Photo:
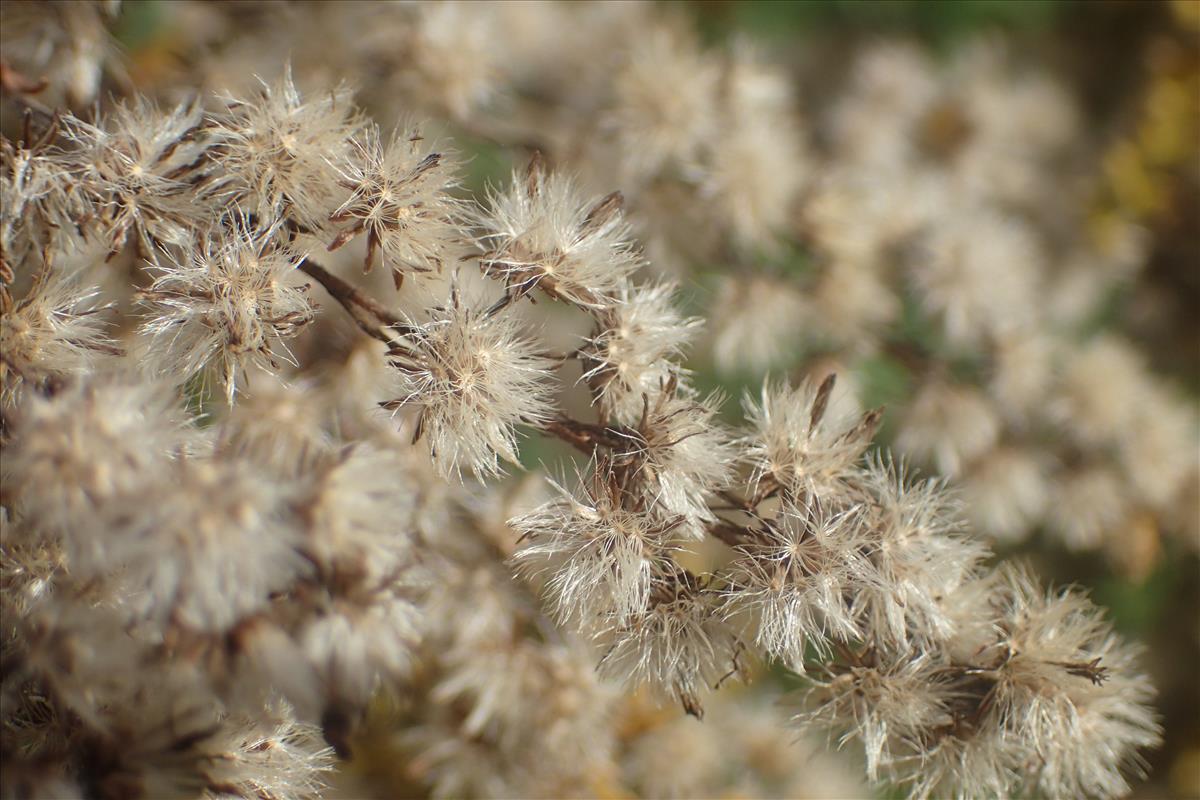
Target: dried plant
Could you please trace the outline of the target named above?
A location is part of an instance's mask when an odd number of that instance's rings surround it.
[[[167,109],[135,96],[106,116],[44,108],[28,85],[5,83],[26,112],[23,134],[3,141],[3,349],[2,790],[4,797],[313,798],[332,794],[333,766],[398,753],[401,766],[374,779],[389,796],[580,796],[624,785],[647,796],[716,794],[721,764],[741,760],[746,794],[867,791],[843,772],[803,789],[780,717],[733,687],[771,662],[802,678],[792,724],[862,748],[866,779],[903,785],[913,797],[1123,796],[1161,736],[1137,653],[1078,591],[1046,592],[1028,570],[996,562],[943,480],[923,478],[871,446],[885,412],[860,409],[832,373],[815,380],[766,379],[743,399],[743,422],[726,422],[724,397],[696,387],[684,356],[702,329],[651,262],[681,228],[703,223],[679,250],[726,252],[736,264],[779,248],[809,168],[786,83],[744,47],[718,57],[646,9],[436,5],[378,11],[409,42],[396,80],[415,108],[448,112],[468,135],[548,139],[555,164],[592,120],[612,141],[580,140],[576,176],[539,156],[480,200],[463,191],[462,162],[407,121],[387,134],[341,85],[306,93],[280,64],[253,94],[236,87]],[[1030,235],[985,204],[930,232],[912,284],[951,342],[1001,353],[1032,324],[1009,313],[1033,296]],[[898,448],[952,476],[985,468],[1002,498],[982,498],[968,485],[966,512],[1015,530],[1044,508],[1037,471],[1001,445],[1015,422],[992,398],[1039,395],[1042,384],[997,372],[995,393],[931,374],[906,413]],[[936,210],[873,220],[848,167],[815,183],[805,212],[839,299],[861,317],[830,324],[827,335],[852,351],[875,339],[895,300],[873,270],[885,247],[935,222]],[[650,19],[611,83],[560,125],[503,128],[484,106],[518,72],[553,98],[563,78],[507,53],[591,13],[603,39]],[[936,118],[942,87],[905,51],[886,51],[867,65],[834,117],[849,156],[882,167],[897,144],[861,118],[896,92],[920,92],[927,113],[902,123],[950,148],[961,108]],[[715,337],[724,361],[771,362],[778,331],[811,301],[773,276],[729,274]],[[1095,387],[1095,371],[1116,360],[1137,376],[1142,367],[1116,342],[1098,345],[1064,377],[1059,413],[1079,438],[1103,447],[1147,402]],[[1073,130],[1065,118],[1034,136],[996,122],[979,148],[1052,148]],[[960,178],[1019,200],[1039,174],[997,174],[967,149]],[[503,476],[556,451],[579,456],[549,484]],[[371,9],[348,6],[328,34],[335,40]],[[1046,86],[999,87],[1042,109]],[[473,14],[461,52],[445,40],[457,20]],[[545,44],[569,69],[587,73],[583,57]],[[359,30],[362,58],[383,57],[378,39]],[[1146,456],[1131,443],[1115,456],[1121,465]],[[1079,496],[1104,495],[1103,472]],[[663,721],[671,707],[703,720]],[[588,190],[603,173],[623,184]]]

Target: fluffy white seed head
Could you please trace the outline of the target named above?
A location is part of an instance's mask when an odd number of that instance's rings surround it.
[[[10,406],[17,400],[26,384],[38,387],[57,380],[88,373],[107,356],[120,355],[121,351],[107,335],[101,308],[95,302],[97,290],[81,287],[60,273],[47,268],[38,272],[24,297],[15,301],[6,286],[0,286],[0,389],[0,406]]]
[[[218,162],[221,172],[211,191],[232,200],[265,221],[289,217],[314,230],[322,229],[345,195],[338,191],[337,173],[332,164],[345,158],[351,138],[360,124],[347,90],[336,89],[304,99],[296,88],[289,69],[275,86],[264,82],[256,95],[246,98],[224,97],[224,112],[211,118],[216,146],[212,157]]]
[[[604,756],[604,731],[613,698],[612,689],[598,678],[592,653],[577,641],[541,645],[501,637],[494,640],[465,640],[449,655],[447,672],[432,692],[435,702],[460,704],[470,709],[461,726],[465,735],[495,741],[502,750],[514,752],[528,748],[530,731],[540,739],[545,738],[555,754],[585,762]]]
[[[793,354],[800,337],[804,322],[813,313],[805,298],[791,283],[762,275],[723,277],[713,299],[710,315],[713,357],[717,368],[724,374],[745,374],[760,376],[770,368],[784,364]]]
[[[544,591],[555,617],[565,622],[595,626],[597,622],[613,619],[620,622],[646,612],[655,565],[670,550],[671,534],[677,520],[658,521],[640,510],[623,508],[621,491],[614,483],[615,476],[607,469],[595,468],[577,495],[554,483],[558,498],[510,521],[510,525],[521,534],[521,544],[512,559],[521,572],[544,579]]]
[[[299,722],[284,707],[275,720],[238,715],[225,720],[221,732],[208,745],[204,761],[207,766],[205,773],[211,786],[222,788],[205,793],[217,800],[240,797],[257,797],[266,800],[303,800],[319,796],[328,789],[326,775],[334,770],[334,751],[322,741],[320,730],[312,725]]]
[[[737,49],[721,81],[718,104],[726,112],[718,124],[703,190],[712,198],[715,221],[727,230],[733,242],[746,251],[777,249],[777,237],[790,221],[798,194],[808,175],[807,155],[789,95],[788,81],[781,73],[770,70],[756,60],[745,46]]]
[[[857,739],[864,744],[869,774],[907,785],[915,798],[1007,796],[1038,792],[1051,796],[1117,797],[1129,791],[1126,774],[1140,770],[1139,749],[1156,744],[1160,731],[1149,706],[1154,691],[1135,665],[1136,653],[1121,642],[1088,602],[1073,592],[1046,594],[1023,571],[1004,568],[964,584],[947,607],[956,618],[955,635],[945,643],[887,655],[873,648],[845,648],[840,662],[806,692],[801,721],[816,723],[844,743]]]
[[[80,200],[72,188],[73,180],[57,153],[31,150],[32,143],[15,144],[6,137],[0,143],[0,276],[11,281],[9,273],[19,264],[37,256],[47,243],[57,247],[64,247],[71,243],[76,229],[70,222],[80,214]]]
[[[93,562],[73,564],[81,580],[119,570],[118,581],[128,594],[127,605],[132,618],[145,618],[158,625],[180,625],[198,631],[227,631],[242,618],[268,607],[273,592],[281,592],[309,570],[309,564],[299,553],[302,532],[288,513],[289,490],[244,464],[214,460],[184,461],[143,488],[156,493],[156,504],[131,510],[127,501],[97,508],[97,522],[104,533],[104,545]]]
[[[404,480],[405,468],[397,453],[363,442],[332,450],[305,475],[304,496],[298,503],[298,510],[307,532],[303,554],[333,583],[355,583],[365,587],[410,586],[419,581],[413,566],[415,561],[411,533],[415,526],[417,494]]]
[[[985,543],[969,535],[961,516],[960,505],[939,480],[912,481],[905,474],[904,466],[881,458],[871,458],[862,476],[866,498],[863,516],[868,532],[867,557],[876,575],[856,593],[853,604],[869,640],[880,649],[904,651],[919,644],[942,641],[954,632],[954,624],[946,608],[954,591],[974,576],[988,552]]]
[[[681,27],[660,26],[640,36],[631,49],[627,61],[615,79],[615,98],[609,121],[619,137],[627,180],[646,180],[667,167],[694,168],[703,148],[714,134],[716,127],[714,112],[719,71],[715,63],[704,57],[693,37]]]
[[[160,245],[185,245],[194,229],[204,226],[216,209],[199,199],[183,179],[198,171],[196,165],[204,151],[203,112],[199,104],[181,104],[165,114],[147,100],[139,99],[129,105],[119,105],[111,118],[94,125],[71,116],[65,120],[66,136],[71,143],[70,168],[86,204],[94,216],[104,243],[114,255],[124,244],[131,233],[136,235],[143,252],[151,252]]]
[[[1116,797],[1129,792],[1126,774],[1143,770],[1138,750],[1159,743],[1160,727],[1149,707],[1155,690],[1137,666],[1139,651],[1117,638],[1099,610],[1077,592],[1046,593],[1021,569],[1003,569],[997,575],[990,606],[999,612],[995,623],[1000,635],[990,649],[980,651],[975,663],[998,662],[994,692],[995,713],[1000,723],[1030,755],[1037,754],[1037,767],[1024,779],[1050,796]]]
[[[812,688],[805,692],[796,721],[805,726],[814,726],[828,733],[831,740],[841,747],[856,739],[861,741],[865,752],[868,777],[874,781],[882,775],[893,775],[895,766],[909,760],[918,760],[924,747],[922,741],[928,732],[952,724],[954,691],[945,676],[940,675],[938,662],[927,655],[876,666],[854,665],[823,678],[814,676]]]
[[[979,531],[1002,541],[1013,542],[1023,540],[1045,513],[1049,497],[1048,474],[1044,461],[1036,450],[1014,447],[999,447],[983,457],[964,478],[962,489],[965,510]]]
[[[700,400],[676,393],[675,381],[671,380],[653,395],[643,397],[643,409],[639,421],[621,434],[622,441],[615,454],[618,463],[629,464],[636,472],[637,478],[651,501],[668,515],[682,517],[693,526],[693,536],[703,538],[702,524],[714,519],[706,503],[712,493],[728,486],[734,475],[734,470],[739,454],[732,436],[715,418],[721,399],[719,394]]]
[[[6,61],[16,66],[36,88],[38,99],[55,107],[84,108],[97,100],[104,76],[116,66],[118,49],[108,27],[117,13],[110,3],[84,3],[47,6],[39,2],[12,2],[5,10],[3,41]]]
[[[385,47],[403,52],[403,69],[396,70],[395,78],[409,103],[437,111],[459,120],[467,120],[484,108],[495,96],[507,67],[499,57],[494,29],[497,8],[462,2],[446,2],[411,6],[412,17],[398,30],[400,41],[388,37]]]
[[[1132,482],[1136,493],[1153,507],[1166,508],[1174,502],[1200,461],[1196,448],[1184,446],[1199,441],[1200,417],[1194,404],[1189,404],[1159,383],[1147,387],[1137,407],[1132,424],[1118,431],[1119,458],[1124,472]]]
[[[644,287],[622,286],[613,304],[598,313],[596,330],[581,349],[585,369],[583,379],[592,391],[601,415],[628,424],[634,422],[642,412],[644,395],[652,395],[682,369],[676,363],[700,321],[682,316],[672,301],[674,290],[669,284],[659,284]]]
[[[547,174],[536,157],[523,176],[515,175],[507,191],[491,193],[488,209],[479,212],[477,221],[485,253],[481,259],[485,271],[502,279],[513,296],[523,296],[538,288],[555,298],[586,307],[609,306],[641,262],[631,240],[631,231],[622,214],[622,196],[617,192],[600,199],[581,195],[569,177],[559,173]]]
[[[303,383],[289,386],[269,380],[258,382],[253,394],[242,398],[235,406],[222,409],[224,414],[213,428],[215,434],[214,451],[219,456],[251,463],[283,481],[298,481],[335,460],[336,444],[326,425],[326,409],[312,398],[314,387]]]
[[[1070,434],[1084,446],[1102,446],[1114,442],[1122,431],[1135,427],[1138,411],[1149,382],[1140,356],[1129,343],[1112,336],[1100,336],[1074,352],[1064,365],[1051,404],[1052,415],[1063,423]]]
[[[806,508],[784,507],[776,517],[752,529],[736,548],[739,555],[729,569],[724,612],[731,616],[748,611],[754,640],[766,653],[803,672],[807,648],[812,647],[819,654],[828,654],[831,641],[848,641],[861,635],[848,600],[872,581],[872,569],[864,554],[869,546],[858,508],[835,512],[816,503]]]
[[[651,588],[651,604],[647,611],[622,623],[615,623],[598,638],[605,649],[599,664],[600,674],[634,685],[646,685],[658,696],[678,701],[694,716],[702,715],[701,695],[721,678],[740,671],[738,660],[740,645],[733,631],[716,610],[716,598],[698,587],[690,586],[673,576],[662,576]]]
[[[440,268],[462,236],[459,225],[460,203],[449,193],[457,185],[456,166],[451,153],[430,150],[416,129],[397,128],[388,142],[382,142],[377,126],[371,125],[351,141],[350,152],[344,161],[335,163],[343,186],[351,191],[350,197],[333,212],[331,222],[344,226],[327,248],[334,251],[362,233],[367,239],[366,270],[372,269],[377,249],[382,252],[385,263],[398,277],[409,270],[422,272]]]
[[[400,396],[386,405],[395,409],[407,407],[417,411],[417,434],[427,440],[436,465],[443,475],[461,474],[464,469],[488,476],[501,472],[500,459],[517,462],[516,425],[537,425],[548,420],[553,412],[548,379],[553,365],[521,331],[520,323],[512,314],[488,312],[468,306],[454,289],[448,306],[432,310],[429,321],[415,326],[391,351],[391,363],[395,366]]]
[[[1118,471],[1102,463],[1090,463],[1063,472],[1051,485],[1048,520],[1051,529],[1070,550],[1095,550],[1115,533],[1132,510],[1129,486]]]
[[[984,455],[994,447],[1000,435],[1001,422],[993,405],[985,395],[971,387],[934,381],[920,389],[906,413],[902,428],[895,441],[899,451],[921,463],[934,465],[940,475],[957,476],[972,462]]]
[[[313,666],[326,691],[328,708],[363,708],[382,683],[394,685],[411,669],[415,648],[420,639],[420,612],[405,594],[403,586],[361,592],[331,599],[325,614],[311,617],[296,637],[305,659]]]
[[[900,305],[882,270],[875,264],[835,259],[825,265],[812,290],[813,327],[821,330],[821,338],[837,343],[844,343],[851,348],[869,348],[874,335],[896,320],[900,310]]]
[[[257,229],[243,228],[214,234],[181,253],[172,253],[153,268],[157,276],[149,288],[139,295],[148,315],[139,331],[149,368],[159,374],[186,378],[202,373],[216,377],[230,406],[254,369],[278,373],[281,361],[293,361],[285,341],[314,319],[314,308],[295,268],[303,258],[274,243],[275,228]]]
[[[988,212],[955,216],[951,225],[935,227],[928,242],[928,254],[914,269],[914,279],[926,308],[941,318],[946,336],[953,342],[967,345],[976,344],[988,336],[1018,330],[1034,322],[1039,274],[1043,271],[1043,257],[1027,228],[1012,220]]]
[[[811,491],[818,494],[833,489],[861,455],[873,435],[878,422],[878,414],[869,413],[856,423],[849,420],[831,418],[828,412],[830,395],[834,390],[834,376],[830,375],[819,386],[806,382],[794,388],[786,384],[764,383],[760,399],[757,403],[748,396],[742,401],[752,432],[747,438],[748,454],[754,469],[753,481],[759,485],[768,480],[790,492]]]
[[[105,545],[92,534],[95,507],[111,504],[127,507],[145,503],[144,487],[170,468],[176,456],[186,448],[190,437],[178,402],[164,385],[144,381],[132,375],[116,374],[70,385],[48,397],[29,396],[12,417],[11,439],[5,446],[4,461],[6,493],[12,492],[16,506],[32,519],[43,534],[64,535],[67,549],[76,559]]]
[[[1006,418],[1022,425],[1041,414],[1054,379],[1054,368],[1058,347],[1057,341],[1036,328],[1002,337],[995,343],[992,369],[989,379],[987,391],[996,401]]]

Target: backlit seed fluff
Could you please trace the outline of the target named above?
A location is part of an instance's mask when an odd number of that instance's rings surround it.
[[[286,214],[312,229],[321,230],[341,202],[336,171],[332,165],[347,155],[351,138],[360,124],[347,91],[340,89],[303,98],[293,82],[290,69],[275,86],[263,82],[257,94],[246,98],[224,97],[224,111],[211,118],[216,149],[210,154],[220,170],[211,190],[219,196],[232,199],[266,221]]]
[[[21,511],[43,535],[62,535],[67,550],[76,560],[105,547],[105,541],[92,533],[96,506],[112,503],[123,507],[142,500],[145,485],[169,468],[176,456],[185,450],[190,437],[180,405],[164,384],[145,381],[132,374],[112,374],[93,380],[74,382],[50,397],[27,397],[12,418],[11,438],[6,445],[3,460],[6,490],[21,498]]]
[[[105,246],[115,255],[131,235],[136,236],[143,252],[149,253],[162,244],[186,244],[194,221],[204,216],[204,209],[196,209],[198,199],[185,179],[199,172],[194,165],[203,154],[202,110],[198,104],[182,104],[165,113],[143,99],[129,105],[120,105],[109,119],[92,124],[70,116],[65,122],[70,140],[75,149],[71,152],[71,171],[79,183],[79,192],[96,215]]]
[[[615,100],[609,115],[609,123],[620,139],[627,181],[645,181],[666,168],[695,170],[703,147],[716,131],[716,121],[714,111],[719,74],[716,64],[705,58],[693,36],[681,26],[664,25],[640,34],[632,46],[626,62],[615,77]]]
[[[1067,472],[1051,483],[1047,520],[1051,529],[1069,550],[1090,550],[1098,548],[1118,532],[1132,510],[1128,484],[1117,471],[1102,464],[1085,464]]]
[[[351,151],[343,161],[335,162],[342,186],[352,194],[331,216],[331,222],[343,227],[327,247],[332,252],[361,234],[367,239],[366,270],[372,269],[378,251],[382,251],[384,263],[400,278],[407,270],[422,272],[440,268],[461,237],[459,220],[460,204],[450,193],[457,183],[453,154],[428,149],[416,129],[397,128],[388,142],[382,141],[378,128],[370,124],[352,143]]]
[[[902,428],[896,439],[896,446],[899,451],[920,463],[934,465],[942,475],[958,476],[973,462],[991,450],[1000,436],[1001,424],[993,405],[985,395],[972,387],[931,381],[918,392],[904,418]]]
[[[497,55],[493,16],[500,8],[460,2],[413,5],[411,19],[399,28],[400,41],[387,40],[387,47],[396,48],[404,54],[404,68],[396,71],[394,76],[406,100],[424,108],[435,109],[456,119],[466,119],[486,106],[493,98],[507,65]]]
[[[652,394],[679,372],[678,361],[699,323],[696,319],[684,317],[673,302],[674,289],[669,284],[642,287],[622,286],[614,302],[596,315],[596,330],[580,350],[584,367],[583,379],[591,390],[601,415],[625,423],[633,423],[641,413],[644,395]]]
[[[5,276],[21,261],[40,251],[47,242],[58,245],[70,237],[69,221],[78,210],[77,200],[71,191],[71,176],[59,159],[45,153],[32,153],[29,143],[14,144],[6,137],[0,140],[0,276]]]
[[[82,287],[48,268],[39,271],[24,297],[14,300],[6,286],[0,286],[0,367],[0,407],[12,404],[18,396],[23,384],[43,385],[47,381],[86,373],[107,356],[121,355],[122,350],[108,337],[102,308],[95,304],[96,290]]]
[[[201,797],[211,800],[316,800],[327,795],[465,797],[865,797],[867,777],[911,798],[1112,797],[1126,794],[1159,739],[1153,690],[1135,653],[1076,591],[1046,593],[1027,572],[993,566],[988,540],[1042,532],[1070,549],[1104,549],[1120,573],[1145,576],[1196,525],[1196,414],[1159,374],[1180,368],[1169,352],[1186,310],[1170,292],[1175,192],[1159,191],[1184,158],[1182,73],[1153,64],[1112,125],[1085,124],[1044,71],[988,45],[933,59],[922,46],[865,42],[761,55],[656,3],[172,3],[128,65],[83,55],[143,15],[97,24],[114,0],[2,0],[0,226],[0,797]],[[806,696],[796,722],[857,756],[834,788],[766,707],[794,682]],[[914,475],[872,440],[883,423],[885,437],[938,475]],[[756,382],[740,413],[710,390]],[[97,107],[61,107],[66,84],[84,86]],[[481,196],[478,187],[516,162],[518,175]],[[542,473],[578,470],[578,481],[547,484]],[[1173,38],[1168,13],[1153,34]]]
[[[723,276],[715,293],[709,314],[711,346],[716,367],[723,374],[744,374],[759,377],[769,369],[784,366],[799,341],[806,320],[812,316],[813,311],[806,297],[788,282],[762,275],[744,276]]]
[[[601,198],[582,196],[571,179],[561,173],[547,173],[536,156],[523,175],[515,175],[508,190],[490,194],[488,208],[478,212],[476,223],[484,250],[481,261],[485,274],[497,276],[507,287],[511,296],[522,297],[538,289],[558,299],[586,307],[602,307],[610,305],[633,273],[642,263],[631,239],[631,231],[622,214],[623,199],[618,192]]]
[[[511,314],[494,313],[468,306],[455,289],[446,306],[432,310],[428,321],[414,326],[390,351],[400,395],[384,404],[395,411],[406,407],[415,411],[417,436],[425,439],[439,471],[445,476],[460,475],[465,470],[484,476],[501,473],[501,460],[517,462],[517,425],[538,425],[550,419],[553,409],[549,380],[553,364],[522,331],[519,321]]]
[[[747,437],[748,455],[754,470],[753,480],[757,485],[779,486],[792,493],[827,490],[835,486],[858,459],[866,447],[878,423],[878,415],[870,412],[856,423],[851,420],[830,418],[829,400],[834,388],[834,376],[830,375],[818,386],[805,382],[794,388],[786,384],[765,382],[758,402],[748,395],[742,402],[752,431]]]
[[[247,464],[200,461],[183,463],[146,487],[157,496],[156,505],[131,514],[127,500],[97,507],[97,522],[106,528],[106,545],[94,563],[74,564],[81,578],[99,578],[106,571],[121,569],[120,583],[129,591],[128,610],[133,619],[144,618],[159,625],[178,624],[202,631],[225,631],[241,619],[267,607],[274,592],[282,591],[311,567],[299,552],[299,532],[287,516],[288,488],[261,474]]]
[[[1048,503],[1049,492],[1047,488],[1048,470],[1036,453],[1013,447],[1002,447],[989,452],[964,477],[963,485],[964,509],[981,531],[986,531],[999,541],[1020,541],[1026,537],[1035,523],[1042,518]]]
[[[713,493],[728,486],[733,477],[738,454],[733,437],[716,419],[721,399],[717,394],[698,400],[677,393],[673,379],[650,395],[643,396],[643,414],[631,431],[621,433],[622,441],[617,450],[617,463],[627,463],[635,469],[652,503],[662,508],[667,515],[683,517],[692,525],[692,533],[697,538],[703,537],[701,524],[714,519],[707,502]]]
[[[220,231],[182,252],[172,251],[159,259],[153,284],[139,296],[148,314],[139,331],[149,367],[158,374],[188,377],[201,373],[210,374],[217,379],[230,406],[254,369],[278,373],[281,361],[293,361],[285,343],[314,318],[314,309],[296,268],[303,257],[281,248],[273,239],[277,229]]]
[[[1122,429],[1119,434],[1119,455],[1122,466],[1135,488],[1154,508],[1168,507],[1186,484],[1190,471],[1195,471],[1200,458],[1196,451],[1178,445],[1184,442],[1197,442],[1200,429],[1200,416],[1195,405],[1189,403],[1164,386],[1153,384],[1146,388],[1134,416],[1134,424]]]
[[[212,783],[236,790],[238,796],[269,798],[273,800],[289,800],[319,796],[326,787],[326,774],[334,769],[333,750],[323,742],[320,731],[316,726],[299,722],[284,712],[277,718],[266,722],[246,717],[237,717],[227,721],[227,728],[213,744],[212,754],[202,760],[208,767],[208,776]]]
[[[863,555],[868,546],[857,508],[838,512],[816,504],[806,509],[786,506],[772,519],[754,528],[744,543],[738,546],[739,557],[731,564],[725,602],[727,615],[749,612],[755,642],[771,655],[797,671],[804,672],[807,648],[827,654],[832,642],[850,640],[860,635],[848,601],[871,571]]]
[[[1050,402],[1052,411],[1072,437],[1085,446],[1100,446],[1113,442],[1125,431],[1133,426],[1148,385],[1148,378],[1141,358],[1130,343],[1112,336],[1100,336],[1088,342],[1065,360],[1055,393]]]
[[[670,550],[672,531],[678,521],[656,521],[648,515],[621,506],[619,489],[612,483],[614,476],[601,470],[575,494],[554,483],[557,498],[509,522],[522,539],[512,561],[521,572],[539,578],[554,615],[560,620],[580,622],[592,627],[609,618],[619,622],[646,611],[655,564]]]
[[[776,250],[779,244],[778,236],[790,219],[800,190],[808,176],[807,156],[794,110],[791,106],[786,77],[758,63],[746,52],[738,52],[723,77],[720,105],[727,110],[719,125],[703,190],[712,197],[716,218],[737,245],[746,249]]]
[[[995,712],[1006,729],[1029,754],[1038,753],[1037,765],[1024,779],[1049,796],[1117,797],[1130,791],[1125,775],[1144,769],[1136,748],[1154,745],[1160,738],[1160,725],[1148,706],[1155,693],[1149,679],[1139,671],[1140,648],[1124,643],[1089,600],[1072,589],[1048,594],[1022,569],[1006,567],[998,571],[990,605],[999,612],[995,624],[1001,634],[991,649],[977,651],[976,664],[996,664]]]
[[[854,600],[855,609],[879,648],[898,650],[944,640],[954,633],[954,624],[946,608],[956,589],[975,577],[988,553],[986,544],[970,534],[963,520],[960,504],[940,479],[914,480],[905,473],[904,466],[880,457],[871,457],[862,476],[866,499],[863,515],[868,528],[866,556],[875,576],[864,581]]]
[[[861,740],[865,754],[867,775],[872,780],[876,780],[907,760],[920,761],[916,751],[921,737],[928,731],[949,725],[953,718],[954,688],[940,676],[937,663],[932,657],[918,657],[876,666],[850,666],[826,676],[813,675],[811,688],[804,693],[796,722],[830,732],[830,739],[841,746],[855,739]]]
[[[987,336],[1017,331],[1032,323],[1044,257],[1025,227],[1013,220],[988,212],[962,215],[951,224],[935,229],[926,245],[929,252],[916,263],[913,276],[927,310],[940,317],[946,336],[955,343],[972,344]]]
[[[297,637],[305,658],[313,665],[332,704],[345,703],[352,707],[364,707],[383,680],[393,684],[410,670],[415,647],[420,638],[421,611],[404,594],[402,587],[359,592],[351,596],[336,598],[323,614],[312,616]]]
[[[918,798],[1026,795],[1032,791],[1056,797],[1117,797],[1129,792],[1126,776],[1142,769],[1136,750],[1159,741],[1159,727],[1148,705],[1154,691],[1136,666],[1136,651],[1120,641],[1087,600],[1072,592],[1045,594],[1024,572],[1005,567],[964,585],[947,607],[955,618],[955,635],[941,646],[903,653],[897,659],[883,658],[872,648],[846,650],[847,663],[829,670],[806,691],[799,721],[819,724],[844,744],[857,739],[864,746],[869,772],[908,786],[910,795]]]
[[[602,676],[622,681],[631,686],[646,685],[658,696],[678,701],[693,716],[703,716],[701,696],[724,676],[739,672],[737,657],[739,646],[736,634],[715,609],[714,598],[707,597],[703,590],[663,580],[652,585],[650,607],[646,612],[623,622],[615,619],[598,637],[604,653],[597,665]]]

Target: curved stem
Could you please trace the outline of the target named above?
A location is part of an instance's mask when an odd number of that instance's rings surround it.
[[[392,329],[402,335],[414,331],[413,327],[402,320],[400,316],[389,310],[380,303],[310,259],[305,258],[296,268],[316,280],[351,316],[363,332],[389,345],[394,344],[394,338],[386,333],[385,329]]]

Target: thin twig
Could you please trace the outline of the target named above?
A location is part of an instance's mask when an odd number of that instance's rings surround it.
[[[599,425],[587,423],[564,416],[559,416],[542,425],[541,430],[571,445],[585,454],[592,455],[598,447],[616,448],[622,444],[618,431]]]
[[[310,259],[305,259],[297,266],[300,270],[320,283],[333,298],[346,309],[361,330],[374,338],[388,344],[394,344],[395,339],[387,333],[385,329],[391,329],[402,335],[414,331],[413,327],[403,321],[401,317],[387,309],[380,303]]]
[[[746,528],[724,521],[708,525],[707,531],[730,547],[737,547],[745,544],[753,538]]]

